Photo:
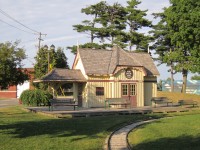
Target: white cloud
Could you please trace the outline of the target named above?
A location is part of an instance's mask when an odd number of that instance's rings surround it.
[[[84,35],[78,35],[76,36],[66,36],[54,38],[52,38],[45,40],[45,42],[50,43],[58,42],[59,40],[59,42],[69,40],[73,40],[71,39],[76,40],[80,38],[85,37]]]

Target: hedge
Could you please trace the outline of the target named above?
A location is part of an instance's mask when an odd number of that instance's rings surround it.
[[[22,104],[30,106],[40,106],[42,105],[47,106],[49,102],[49,99],[53,98],[52,94],[49,93],[49,92],[38,89],[34,89],[36,90],[27,90],[23,91],[20,97],[20,99],[22,103]]]

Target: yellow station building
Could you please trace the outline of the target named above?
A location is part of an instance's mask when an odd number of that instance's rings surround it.
[[[54,69],[40,80],[43,82],[47,82],[52,88],[54,92],[54,97],[71,97],[78,101],[79,106],[88,108],[93,107],[104,107],[104,103],[107,98],[124,98],[130,101],[132,107],[139,107],[151,105],[151,98],[157,96],[157,76],[159,76],[159,73],[151,57],[148,53],[141,53],[129,52],[124,50],[117,46],[114,46],[111,50],[93,49],[86,48],[86,49],[79,48],[73,63],[72,69]]]

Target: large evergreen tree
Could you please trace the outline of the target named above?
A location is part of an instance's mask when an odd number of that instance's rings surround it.
[[[129,30],[128,34],[127,32],[128,37],[127,41],[129,42],[129,48],[130,52],[132,50],[132,46],[136,46],[136,49],[139,50],[147,50],[148,45],[150,38],[150,37],[138,32],[139,29],[142,29],[142,27],[151,27],[151,21],[147,20],[149,19],[144,18],[147,14],[146,15],[147,10],[141,11],[143,10],[137,9],[137,7],[141,2],[137,0],[130,0],[126,2],[128,4],[126,8],[127,15],[126,16],[126,22],[128,26]]]
[[[171,6],[165,9],[163,13],[163,17],[161,19],[164,23],[164,28],[166,28],[167,33],[164,34],[164,36],[162,35],[164,30],[163,29],[159,36],[164,38],[160,41],[164,43],[164,46],[167,42],[168,48],[168,52],[167,54],[165,49],[163,49],[164,53],[162,52],[160,56],[164,55],[165,61],[171,61],[175,62],[174,65],[174,69],[179,72],[182,72],[183,77],[183,81],[182,92],[186,92],[187,75],[189,71],[194,72],[200,72],[200,35],[200,29],[199,31],[200,25],[199,23],[200,19],[199,9],[200,7],[200,2],[197,0],[170,0]],[[159,27],[156,31],[159,35],[159,29],[160,31]],[[169,54],[169,52],[170,48],[171,50]],[[158,38],[156,39],[159,40]]]
[[[170,70],[169,70],[171,74],[171,90],[173,93],[174,89],[174,74],[176,73],[174,70],[174,63],[176,62],[171,55],[172,52],[174,47],[173,46],[171,43],[171,38],[169,34],[169,29],[167,26],[166,21],[166,17],[164,13],[155,13],[153,14],[155,18],[159,18],[161,20],[155,25],[153,25],[153,29],[155,29],[149,32],[154,34],[153,35],[155,42],[151,48],[155,49],[156,50],[156,54],[158,54],[158,56],[157,58],[153,58],[160,64],[158,65],[165,63],[168,65],[166,66],[170,66]]]
[[[119,41],[121,40],[118,40],[122,38],[120,37],[124,35],[123,29],[124,30],[126,29],[125,18],[126,14],[127,14],[124,7],[120,4],[119,3],[115,3],[112,5],[108,5],[106,10],[105,10],[103,14],[100,15],[99,21],[101,24],[102,25],[102,29],[100,30],[104,31],[99,33],[99,34],[102,39],[106,39],[107,40],[113,45],[113,44],[117,44],[123,46],[123,42]],[[102,34],[103,32],[103,36]]]
[[[19,41],[17,41],[13,43],[9,42],[4,43],[0,43],[0,88],[6,88],[11,85],[14,85],[21,84],[26,80],[28,80],[28,76],[22,69],[22,60],[26,58],[24,49],[19,47]]]
[[[100,32],[98,26],[97,28],[99,20],[101,14],[102,15],[104,13],[107,8],[107,5],[105,1],[102,1],[98,3],[82,9],[81,12],[87,14],[85,15],[89,15],[93,18],[90,20],[86,20],[82,21],[82,24],[74,25],[73,26],[76,31],[81,33],[85,33],[90,36],[90,43],[93,43],[95,38],[97,38],[97,32]]]
[[[77,32],[86,33],[90,36],[90,43],[86,43],[82,45],[79,45],[79,47],[98,48],[103,48],[112,47],[114,43],[118,45],[125,49],[129,44],[131,49],[133,45],[139,50],[147,50],[147,46],[150,38],[143,33],[140,33],[137,31],[143,27],[151,27],[151,22],[144,18],[147,10],[143,11],[136,8],[141,3],[137,0],[127,0],[127,6],[123,6],[119,3],[115,3],[111,5],[108,4],[104,1],[98,3],[87,7],[82,10],[82,12],[93,17],[94,18],[90,20],[86,20],[82,21],[82,24],[74,25],[74,30],[77,30]],[[74,53],[76,53],[77,46],[67,47]],[[94,38],[95,40],[96,43],[94,43]]]

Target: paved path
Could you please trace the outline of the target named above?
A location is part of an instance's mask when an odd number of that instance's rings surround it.
[[[131,124],[124,127],[114,132],[111,136],[109,143],[110,144],[109,146],[109,150],[130,150],[129,144],[127,143],[127,139],[128,133],[136,127],[143,124],[155,121],[157,120],[155,119],[152,120],[144,121]]]
[[[11,106],[15,106],[19,104],[18,101],[18,99],[6,99],[4,100],[0,100],[0,108],[10,107]]]

